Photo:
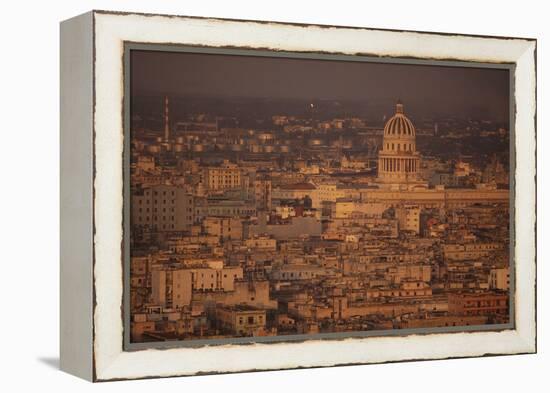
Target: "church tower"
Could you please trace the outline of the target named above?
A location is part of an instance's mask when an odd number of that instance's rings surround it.
[[[420,155],[416,150],[416,130],[410,119],[405,116],[403,105],[399,100],[396,105],[396,114],[387,121],[384,128],[383,143],[382,148],[379,152],[378,163],[378,175],[377,182],[389,185],[399,185],[416,184],[420,183],[418,174],[420,167]]]

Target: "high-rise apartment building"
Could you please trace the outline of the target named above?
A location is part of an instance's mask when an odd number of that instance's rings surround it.
[[[187,192],[184,188],[168,185],[158,185],[150,187],[136,190],[132,196],[131,208],[132,214],[132,225],[149,227],[157,231],[189,231],[193,222],[193,196]]]

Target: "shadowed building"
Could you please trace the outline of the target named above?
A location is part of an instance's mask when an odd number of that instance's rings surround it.
[[[216,319],[220,328],[229,331],[233,334],[247,336],[254,336],[265,335],[266,319],[266,312],[267,311],[250,306],[245,305],[225,306],[221,305],[216,308]]]
[[[186,231],[190,230],[193,220],[193,197],[185,188],[169,185],[157,185],[137,190],[133,192],[131,205],[132,219],[132,225],[151,228],[158,231]]]

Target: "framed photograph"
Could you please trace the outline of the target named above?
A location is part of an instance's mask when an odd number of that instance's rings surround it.
[[[61,23],[61,369],[92,381],[220,373],[528,353],[536,353],[536,95],[536,43],[535,39],[464,35],[93,11]]]

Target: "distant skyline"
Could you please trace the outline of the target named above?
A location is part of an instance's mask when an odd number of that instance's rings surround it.
[[[370,102],[392,101],[398,98],[404,102],[406,110],[416,115],[449,114],[466,117],[486,117],[501,121],[507,121],[509,117],[509,70],[503,69],[397,64],[244,56],[132,50],[131,55],[131,87],[133,95],[162,94],[224,98],[239,97],[249,98],[268,97],[279,99],[343,100]]]

